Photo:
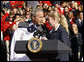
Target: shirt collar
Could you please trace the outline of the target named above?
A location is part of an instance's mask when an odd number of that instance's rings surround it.
[[[29,24],[29,26],[34,25],[37,29],[37,25],[32,22]]]
[[[50,33],[54,31],[53,30],[56,31],[57,31],[60,25],[59,23],[57,27],[55,30],[54,29],[50,30],[49,34]]]
[[[56,29],[55,27],[55,31],[57,31],[60,25],[59,23]]]
[[[80,23],[81,21],[80,17],[79,19],[78,19]]]

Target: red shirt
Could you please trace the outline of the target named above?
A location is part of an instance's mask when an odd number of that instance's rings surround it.
[[[73,17],[72,21],[69,22],[72,24],[75,22],[75,17]]]
[[[58,13],[61,14],[59,15],[64,14],[64,9],[62,10],[59,6],[58,8]]]
[[[22,8],[23,6],[24,1],[10,1],[10,6],[12,6],[12,10],[14,8]]]
[[[39,3],[46,3],[46,4],[51,6],[53,4],[49,1],[39,1]]]
[[[53,4],[49,1],[43,1],[43,3],[48,3],[46,4],[51,5]]]
[[[5,41],[10,40],[9,29],[15,24],[17,24],[15,22],[11,22],[11,23],[8,21],[4,23],[3,28],[3,40]]]
[[[17,4],[17,1],[10,1],[10,6],[13,6]]]
[[[1,31],[3,31],[3,26],[7,17],[9,16],[9,13],[6,13],[5,15],[1,17]]]
[[[82,2],[80,1],[76,1],[78,5]]]
[[[46,27],[50,30],[49,31],[53,28],[52,27],[51,28],[49,24],[46,20],[45,23]]]
[[[11,23],[8,21],[4,23],[3,28],[4,28],[3,31],[4,32],[8,29],[9,29],[15,24],[17,24],[15,22],[11,22]]]
[[[75,22],[72,21],[69,23],[73,24]]]
[[[19,4],[18,8],[22,8],[23,6],[24,1],[18,1],[17,4],[19,3]]]
[[[69,11],[73,9],[71,8],[69,8]]]
[[[1,17],[1,21],[5,22],[6,19],[9,15],[9,13],[6,13],[5,15]]]

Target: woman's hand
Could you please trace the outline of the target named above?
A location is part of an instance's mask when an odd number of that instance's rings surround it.
[[[40,37],[40,40],[49,40],[45,37]]]

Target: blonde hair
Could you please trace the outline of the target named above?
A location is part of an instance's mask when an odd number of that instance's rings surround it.
[[[73,16],[73,12],[71,11],[70,11],[68,16],[71,18],[75,17]]]
[[[79,9],[78,8],[77,2],[74,2],[74,5],[75,9]]]
[[[83,5],[81,5],[77,6],[81,8],[81,11],[83,11]]]
[[[61,15],[60,19],[60,23],[66,30],[69,35],[69,32],[67,20],[64,15]]]
[[[49,16],[57,19],[58,22],[60,22],[60,14],[56,11],[51,11],[53,12],[49,12],[48,15]]]
[[[72,26],[72,27],[74,34],[76,34],[77,36],[78,32],[78,29],[77,24],[73,23]],[[73,26],[74,24],[76,29],[74,31]]]

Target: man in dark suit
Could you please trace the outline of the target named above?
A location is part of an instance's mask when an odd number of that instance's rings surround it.
[[[68,33],[66,31],[59,23],[60,19],[58,13],[56,12],[50,12],[48,15],[48,21],[51,27],[52,25],[53,28],[49,33],[47,36],[47,38],[45,37],[41,37],[42,40],[53,39],[58,39],[63,42],[70,47],[70,41],[68,37]],[[62,61],[69,61],[69,54],[65,53],[66,54],[59,54],[54,58],[49,59],[49,60]]]
[[[74,22],[77,24],[79,33],[83,34],[82,35],[82,38],[84,42],[84,31],[83,26],[84,28],[83,16],[83,12],[80,12],[79,14],[79,18]],[[83,46],[82,44],[81,55],[80,59],[81,57],[80,61],[82,59],[83,51]]]
[[[83,26],[83,12],[80,12],[79,14],[79,18],[74,22],[77,24],[79,32],[82,33],[83,28],[82,30]]]
[[[79,56],[81,49],[81,45],[82,47],[83,42],[82,38],[81,33],[78,32],[77,24],[73,23],[72,26],[72,30],[74,34],[73,35],[71,39],[71,43],[72,53],[71,61],[78,61],[80,58],[80,54]]]

